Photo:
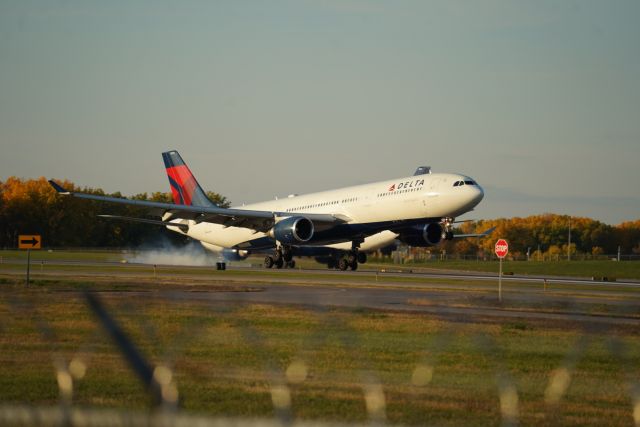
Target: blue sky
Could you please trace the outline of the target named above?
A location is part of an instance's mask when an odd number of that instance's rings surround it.
[[[420,164],[432,165],[434,171],[461,172],[476,178],[486,189],[485,201],[468,217],[489,218],[550,212],[593,217],[612,224],[640,218],[640,24],[640,1],[361,1],[357,0],[239,1],[0,1],[0,145],[0,180],[10,176],[67,178],[79,184],[127,194],[169,190],[159,153],[178,148],[204,187],[224,194],[236,204],[408,175]]]

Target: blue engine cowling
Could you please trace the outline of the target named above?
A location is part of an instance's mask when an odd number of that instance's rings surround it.
[[[312,221],[304,217],[289,217],[277,222],[272,229],[270,235],[279,242],[285,244],[294,244],[306,243],[313,237],[314,231],[314,227]]]
[[[240,261],[246,259],[250,255],[250,251],[239,249],[226,248],[201,241],[201,245],[208,251],[225,261]]]
[[[442,226],[438,223],[429,223],[422,225],[417,225],[401,231],[398,238],[402,242],[410,246],[417,247],[427,247],[436,245],[442,240]]]
[[[225,248],[222,252],[222,257],[223,257],[225,261],[240,261],[245,259],[249,256],[249,252],[245,250],[242,250]]]

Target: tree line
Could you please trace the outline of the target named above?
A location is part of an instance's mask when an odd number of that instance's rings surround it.
[[[12,177],[0,182],[0,248],[16,248],[19,234],[41,234],[46,247],[136,247],[159,238],[165,238],[177,243],[186,241],[184,237],[165,228],[140,223],[97,218],[98,214],[138,217],[146,217],[147,211],[143,208],[84,200],[58,195],[45,178],[25,179]],[[441,246],[446,252],[464,255],[493,254],[493,245],[498,237],[508,239],[510,246],[510,253],[517,256],[548,254],[565,254],[569,251],[574,254],[615,254],[620,246],[622,254],[640,254],[640,219],[613,226],[588,218],[551,214],[545,214],[519,218],[504,218],[463,223],[456,229],[457,233],[473,233],[496,227],[491,237],[479,239],[456,239]],[[130,197],[136,200],[147,200],[172,203],[171,193],[155,192],[150,194],[142,193]],[[103,190],[77,186],[68,181],[59,181],[66,189],[93,194],[123,197],[120,193],[105,194]],[[209,192],[208,196],[222,207],[229,206],[229,200],[217,193]],[[571,246],[568,246],[569,228],[571,228]]]
[[[141,223],[119,220],[107,220],[96,216],[100,214],[134,217],[148,217],[148,213],[144,208],[85,200],[58,195],[45,178],[33,179],[22,179],[10,176],[5,182],[0,181],[0,248],[16,248],[19,234],[38,234],[42,236],[43,245],[47,247],[137,247],[145,243],[165,238],[174,243],[185,242],[185,237],[161,227]],[[102,190],[85,187],[81,188],[66,180],[57,182],[70,191],[117,197],[123,197],[119,192],[107,194]],[[173,203],[171,193],[155,192],[150,194],[143,193],[132,196],[131,199]],[[225,197],[213,192],[207,192],[208,198],[225,208],[229,203]]]
[[[509,242],[509,253],[516,258],[524,258],[528,254],[531,259],[539,259],[544,256],[568,255],[591,255],[616,254],[619,248],[623,255],[640,254],[640,220],[629,221],[613,226],[590,218],[553,214],[543,214],[523,217],[491,219],[461,224],[457,231],[462,234],[478,233],[495,226],[495,230],[489,238],[455,240],[444,245],[447,252],[464,255],[493,254],[496,239],[503,238]]]

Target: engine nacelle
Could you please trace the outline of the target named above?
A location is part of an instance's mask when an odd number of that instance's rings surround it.
[[[249,251],[240,249],[236,249],[226,248],[204,242],[200,242],[203,247],[208,251],[214,254],[215,256],[220,257],[225,261],[240,261],[246,259],[250,255]]]
[[[314,234],[314,227],[312,221],[304,217],[299,216],[297,217],[289,217],[281,220],[274,225],[269,234],[271,237],[284,244],[297,244],[309,242]]]
[[[246,259],[249,255],[249,251],[245,250],[235,249],[231,249],[225,248],[222,253],[222,257],[227,261],[241,261]]]
[[[402,231],[398,237],[400,241],[410,246],[417,247],[426,247],[438,245],[442,238],[442,226],[438,223],[430,223],[423,225],[418,225]]]

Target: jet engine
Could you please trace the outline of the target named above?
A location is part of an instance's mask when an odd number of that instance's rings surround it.
[[[312,221],[304,217],[289,217],[278,221],[270,231],[269,235],[281,243],[292,245],[308,242],[313,237],[314,231],[314,227]]]
[[[442,238],[442,226],[438,223],[429,223],[422,225],[417,225],[401,231],[398,238],[402,242],[410,246],[417,247],[425,247],[434,246],[440,242]]]
[[[249,256],[249,252],[245,250],[242,250],[225,248],[222,252],[222,257],[227,261],[240,261],[244,260]]]
[[[201,241],[202,246],[207,250],[220,257],[225,261],[241,261],[245,259],[251,254],[246,250],[226,248],[220,246],[214,245]]]

